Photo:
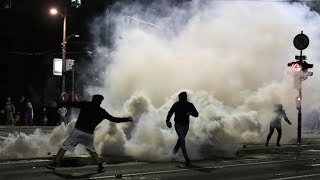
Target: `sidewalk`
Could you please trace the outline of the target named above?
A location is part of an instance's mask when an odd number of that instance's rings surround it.
[[[308,150],[320,150],[320,141],[317,139],[303,139],[301,145],[293,144],[283,144],[279,147],[275,145],[277,144],[269,144],[269,146],[267,147],[263,144],[243,144],[242,147],[239,148],[237,152],[237,155],[244,156],[248,154],[273,154],[283,152],[300,152]]]
[[[33,134],[36,129],[41,129],[42,132],[47,133],[51,133],[54,128],[56,128],[56,126],[0,126],[0,136],[3,138],[7,137],[7,136],[9,133],[22,132],[26,134]]]

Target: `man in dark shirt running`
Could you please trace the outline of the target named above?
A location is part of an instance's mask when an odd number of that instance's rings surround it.
[[[189,116],[191,115],[194,117],[198,117],[199,114],[197,110],[193,104],[187,101],[187,94],[186,92],[182,92],[178,95],[179,101],[175,102],[169,111],[167,117],[166,122],[168,127],[171,129],[172,125],[170,121],[171,116],[175,113],[174,122],[175,120],[175,129],[178,136],[178,139],[172,153],[172,158],[177,153],[181,146],[181,148],[182,152],[185,159],[185,164],[186,166],[190,165],[190,160],[188,156],[185,144],[185,138],[189,129]]]
[[[98,165],[97,171],[100,173],[105,170],[100,159],[99,158],[94,147],[93,140],[93,134],[96,127],[101,122],[105,119],[109,120],[116,123],[125,122],[132,122],[132,117],[120,118],[114,117],[109,114],[106,110],[100,107],[100,105],[104,98],[102,95],[94,95],[91,102],[81,101],[83,102],[76,102],[64,103],[63,105],[75,107],[81,109],[74,129],[73,130],[64,142],[62,148],[60,148],[55,158],[53,163],[45,167],[49,169],[54,170],[58,166],[60,161],[63,157],[66,151],[73,151],[79,143],[83,145],[89,152],[93,159]]]

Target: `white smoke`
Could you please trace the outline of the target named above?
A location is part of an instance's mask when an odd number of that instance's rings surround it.
[[[308,56],[308,62],[314,65],[314,75],[303,82],[303,109],[319,107],[320,97],[317,93],[320,89],[317,83],[319,76],[319,31],[316,25],[320,23],[319,14],[310,10],[308,6],[296,3],[276,2],[218,1],[195,0],[183,7],[169,7],[164,3],[154,4],[142,12],[139,5],[129,6],[121,12],[112,15],[113,22],[117,26],[112,40],[117,48],[111,50],[102,44],[97,35],[92,38],[97,40],[96,47],[100,60],[107,61],[105,87],[99,89],[88,87],[89,94],[101,93],[106,97],[102,106],[114,116],[125,116],[129,114],[135,118],[133,123],[116,124],[105,122],[98,126],[95,133],[95,141],[98,152],[103,155],[110,154],[130,155],[138,159],[153,161],[167,160],[177,140],[174,128],[168,129],[165,124],[165,119],[170,108],[177,99],[177,94],[185,89],[188,93],[189,101],[193,103],[200,113],[198,118],[191,117],[190,128],[186,140],[189,156],[193,159],[199,159],[211,156],[233,156],[240,143],[264,143],[268,132],[273,104],[282,103],[293,126],[283,123],[283,134],[282,143],[291,142],[296,137],[297,113],[294,100],[297,95],[287,63],[294,61],[294,56],[300,53],[293,45],[293,38],[302,31],[310,38],[310,46],[302,52]],[[51,144],[42,147],[42,151],[55,147],[60,147],[68,130],[58,133],[56,129],[50,136],[38,139],[33,135],[27,137],[42,144]],[[6,141],[1,144],[0,157],[15,157],[7,151],[19,138],[15,137],[14,141]],[[99,35],[99,28],[107,22],[100,19],[93,25],[93,31]],[[153,11],[154,6],[169,14],[160,17]],[[135,19],[124,20],[128,14]],[[272,137],[271,143],[275,141],[276,133]]]
[[[141,94],[153,108],[146,108],[144,112],[139,118],[135,118],[135,127],[131,138],[125,144],[125,153],[143,159],[161,159],[170,153],[176,139],[175,131],[166,129],[164,122],[170,106],[177,100],[176,96],[181,90],[188,89],[190,101],[194,103],[200,113],[199,118],[192,118],[187,141],[189,152],[193,157],[200,158],[211,155],[218,151],[225,155],[232,154],[239,142],[256,142],[263,143],[269,130],[270,117],[274,103],[283,103],[289,117],[293,123],[292,127],[283,122],[284,134],[281,142],[286,143],[296,137],[296,112],[294,99],[297,95],[297,91],[293,89],[292,77],[286,63],[294,61],[294,56],[300,53],[293,45],[293,38],[303,30],[309,37],[311,44],[304,52],[316,68],[319,55],[316,49],[320,46],[317,42],[319,32],[313,25],[319,23],[319,15],[302,4],[292,4],[281,2],[250,2],[194,1],[188,9],[172,8],[168,16],[160,17],[139,11],[140,7],[132,7],[125,9],[124,13],[131,13],[133,17],[124,22],[122,14],[115,16],[117,25],[117,33],[115,41],[117,48],[110,54],[112,58],[105,80],[106,87],[103,94],[108,97],[110,102],[122,100],[127,96],[129,102],[136,93]],[[314,76],[304,82],[304,107],[312,106],[318,102],[311,99],[318,99],[317,94],[309,93],[313,88],[319,88],[315,83],[316,71]],[[142,21],[151,23],[156,26],[150,26]],[[211,152],[203,152],[210,147]]]
[[[168,16],[158,17],[148,11],[144,13],[140,11],[141,6],[125,9],[123,13],[113,17],[117,25],[115,43],[117,48],[109,54],[112,58],[106,72],[105,86],[101,92],[108,97],[107,108],[112,109],[108,104],[117,104],[127,98],[127,103],[136,104],[131,102],[138,93],[142,98],[153,108],[146,108],[137,110],[142,115],[135,119],[134,127],[124,145],[125,153],[141,159],[156,160],[165,159],[170,153],[176,141],[174,130],[168,130],[164,124],[168,110],[177,98],[177,94],[184,89],[188,89],[190,101],[194,103],[200,113],[199,118],[192,118],[187,139],[188,150],[192,158],[201,158],[214,154],[219,156],[232,155],[240,143],[263,143],[269,130],[269,124],[274,103],[282,103],[293,125],[283,124],[283,134],[282,143],[292,142],[296,135],[296,117],[297,113],[294,100],[297,95],[297,91],[293,89],[292,78],[287,63],[294,61],[294,56],[300,53],[293,45],[293,38],[302,31],[310,37],[310,46],[303,52],[308,55],[308,62],[317,67],[319,54],[316,49],[320,47],[317,41],[319,32],[315,27],[320,19],[318,14],[310,10],[308,6],[296,3],[292,4],[281,2],[251,2],[193,1],[191,7],[181,8],[170,8]],[[316,84],[317,76],[316,75],[303,82],[304,105],[305,109],[316,105],[319,96],[313,92],[320,87]],[[125,13],[134,14],[126,21],[122,20]],[[148,25],[142,21],[150,22],[152,26]]]

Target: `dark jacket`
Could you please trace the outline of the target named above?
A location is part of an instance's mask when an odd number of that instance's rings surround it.
[[[104,119],[107,119],[111,121],[116,123],[125,122],[129,121],[129,118],[120,118],[111,116],[105,109],[101,108],[99,104],[97,104],[90,102],[83,101],[81,102],[77,102],[63,103],[64,106],[71,106],[76,108],[80,108],[80,112],[75,126],[78,130],[88,133],[93,134],[94,131],[97,125],[101,123]]]
[[[168,113],[167,120],[167,121],[170,120],[170,119],[174,112],[175,113],[174,122],[183,125],[188,125],[189,123],[189,115],[191,115],[195,117],[198,117],[199,113],[198,112],[193,104],[187,101],[176,101],[171,108]],[[188,114],[189,113],[191,114]]]

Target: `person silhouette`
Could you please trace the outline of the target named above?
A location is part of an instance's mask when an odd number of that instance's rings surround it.
[[[7,97],[7,100],[4,107],[4,111],[6,115],[7,125],[13,126],[14,124],[15,108],[15,107],[12,101],[11,102],[11,97]]]
[[[282,132],[281,121],[283,117],[284,119],[287,123],[291,125],[291,123],[286,115],[285,111],[282,104],[274,104],[275,109],[273,111],[273,117],[271,122],[270,123],[270,131],[267,137],[267,139],[265,144],[266,148],[269,144],[269,142],[274,131],[274,129],[276,129],[278,133],[277,142],[277,146],[281,146],[280,144],[281,134],[282,136]]]
[[[173,104],[168,113],[166,121],[168,128],[169,128],[173,127],[170,121],[172,115],[175,114],[174,120],[175,122],[175,129],[178,136],[178,139],[176,144],[172,152],[171,158],[173,158],[180,148],[181,148],[183,155],[185,159],[185,164],[186,166],[190,165],[190,161],[186,148],[185,142],[185,138],[188,132],[189,128],[189,116],[198,117],[199,115],[198,111],[197,110],[193,104],[187,100],[187,93],[185,92],[181,92],[178,96],[179,100]]]
[[[132,122],[132,117],[126,117],[122,118],[116,117],[111,116],[107,111],[100,106],[100,105],[104,98],[102,95],[93,95],[91,102],[85,101],[77,102],[73,102],[61,103],[65,106],[71,106],[76,108],[80,108],[80,111],[75,127],[67,138],[64,142],[62,147],[59,150],[54,160],[50,165],[46,166],[47,169],[55,170],[55,168],[59,166],[60,161],[63,157],[66,151],[74,151],[75,148],[79,143],[83,145],[90,154],[93,159],[98,166],[98,173],[104,172],[105,170],[100,159],[97,154],[93,142],[93,134],[96,127],[99,124],[105,119],[107,119],[112,122],[118,123],[125,122]]]

